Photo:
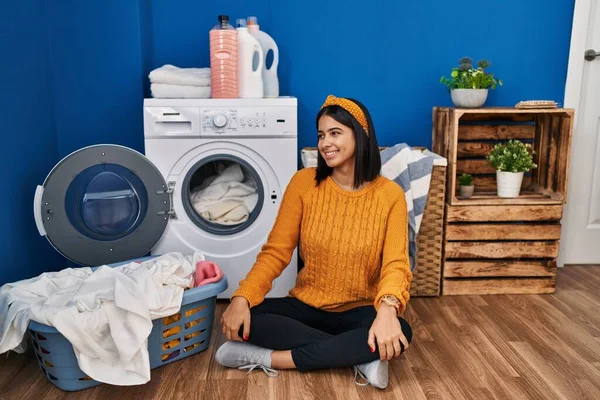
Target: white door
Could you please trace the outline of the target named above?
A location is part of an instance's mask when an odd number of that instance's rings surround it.
[[[569,64],[564,106],[575,109],[575,122],[572,143],[571,164],[569,174],[568,198],[562,221],[563,225],[559,265],[570,264],[600,264],[600,0],[577,0],[575,6]],[[595,58],[593,53],[586,58],[586,52],[591,53],[598,52]]]

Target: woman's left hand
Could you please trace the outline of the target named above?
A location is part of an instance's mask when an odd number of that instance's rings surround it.
[[[409,344],[402,331],[400,323],[396,313],[396,309],[386,304],[382,303],[378,311],[377,316],[369,331],[368,343],[374,353],[376,343],[379,350],[381,360],[389,360],[394,356],[398,357],[402,351],[401,342],[404,347],[405,352],[408,348]]]

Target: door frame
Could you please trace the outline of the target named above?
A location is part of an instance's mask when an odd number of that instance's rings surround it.
[[[592,4],[594,0],[576,0],[575,3],[572,26],[567,76],[565,88],[564,105],[565,108],[578,108],[580,100],[584,66],[586,62],[583,57],[586,49],[586,44],[588,31],[591,15]],[[574,120],[576,128],[577,117],[577,113]]]
[[[584,54],[586,47],[587,38],[591,15],[591,11],[594,0],[575,0],[570,45],[567,74],[563,106],[566,108],[572,108],[576,110],[573,128],[573,136],[577,133],[579,124],[578,111],[580,109],[581,93],[585,65]],[[565,222],[564,220],[561,235],[559,256],[557,262],[561,268],[564,264],[564,250],[567,245],[567,238],[565,234]],[[569,167],[569,192],[571,192],[573,171]],[[564,212],[563,216],[568,218],[569,202],[564,206]]]

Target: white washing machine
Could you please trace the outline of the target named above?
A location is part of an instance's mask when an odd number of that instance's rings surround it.
[[[220,266],[229,281],[229,289],[218,296],[228,299],[253,265],[273,226],[284,191],[297,168],[297,99],[283,97],[271,99],[145,99],[144,107],[145,156],[131,149],[115,145],[95,145],[78,150],[60,161],[36,190],[34,212],[37,228],[60,253],[80,265],[95,266],[174,251],[189,255],[198,250]],[[269,297],[286,296],[295,283],[297,272],[297,256],[295,251],[288,266],[275,281]],[[233,191],[227,202],[219,203],[214,199],[214,188]]]

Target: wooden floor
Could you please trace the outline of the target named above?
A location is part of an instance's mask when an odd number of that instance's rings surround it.
[[[146,385],[135,387],[113,387],[105,385],[72,394],[63,393],[46,380],[32,355],[11,353],[0,360],[0,399],[148,399],[286,399],[549,399],[600,399],[600,266],[568,266],[558,271],[558,289],[555,295],[448,296],[436,298],[413,298],[405,316],[413,326],[415,337],[408,352],[390,363],[390,384],[386,390],[356,386],[353,382],[354,375],[350,368],[307,373],[283,371],[278,378],[269,378],[257,370],[247,377],[243,371],[224,369],[214,362],[215,349],[224,341],[215,324],[210,350],[189,358],[152,371],[152,381]],[[217,322],[226,304],[220,303],[216,315]]]

